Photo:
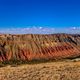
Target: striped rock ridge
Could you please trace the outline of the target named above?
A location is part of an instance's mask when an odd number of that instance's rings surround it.
[[[5,34],[1,34],[0,37],[0,61],[16,60],[24,60],[29,61],[33,60],[37,59],[35,60],[46,59],[57,59],[72,58],[79,57],[80,55],[80,35],[76,34],[27,34],[19,35]]]

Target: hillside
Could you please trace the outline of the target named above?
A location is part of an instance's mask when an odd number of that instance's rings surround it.
[[[75,35],[69,34],[43,34],[45,35],[39,34],[31,34],[17,35],[5,34],[1,34],[0,37],[0,61],[18,60],[30,61],[33,60],[39,60],[43,59],[48,60],[50,59],[54,60],[58,59],[71,58],[79,57],[80,55],[80,35],[74,34]]]

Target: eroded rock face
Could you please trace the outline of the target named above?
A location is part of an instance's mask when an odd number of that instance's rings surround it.
[[[4,35],[0,35],[0,61],[13,60],[13,59],[18,60],[26,60],[28,61],[36,59],[59,59],[68,58],[72,58],[80,56],[80,35],[76,35],[64,34],[53,34],[43,35],[33,34],[17,35],[9,35],[11,34],[7,35],[3,34]]]

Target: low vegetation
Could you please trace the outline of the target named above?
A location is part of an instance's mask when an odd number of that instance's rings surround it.
[[[50,62],[43,63],[37,64],[25,64],[17,66],[13,65],[8,65],[5,67],[1,67],[0,70],[0,80],[80,80],[80,61],[74,62],[73,62],[69,60],[68,61],[64,61]]]

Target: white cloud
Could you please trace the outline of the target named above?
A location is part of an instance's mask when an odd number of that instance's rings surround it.
[[[71,27],[66,29],[67,33],[78,34],[80,34],[80,27]]]
[[[73,34],[77,33],[80,33],[80,27],[76,27],[62,28],[54,28],[52,27],[48,28],[50,27],[46,27],[36,26],[38,27],[34,26],[33,27],[29,27],[19,28],[10,28],[4,29],[0,29],[0,33],[4,33],[13,34],[33,34],[31,33],[36,34],[46,34],[59,33],[75,33]]]
[[[39,27],[39,29],[42,29],[42,27]]]
[[[44,27],[46,28],[42,27],[38,27],[34,26],[33,27],[29,27],[21,28],[12,28],[4,29],[0,29],[0,33],[4,33],[15,34],[32,34],[30,33],[37,34],[45,34],[54,33],[54,28],[48,28]]]

